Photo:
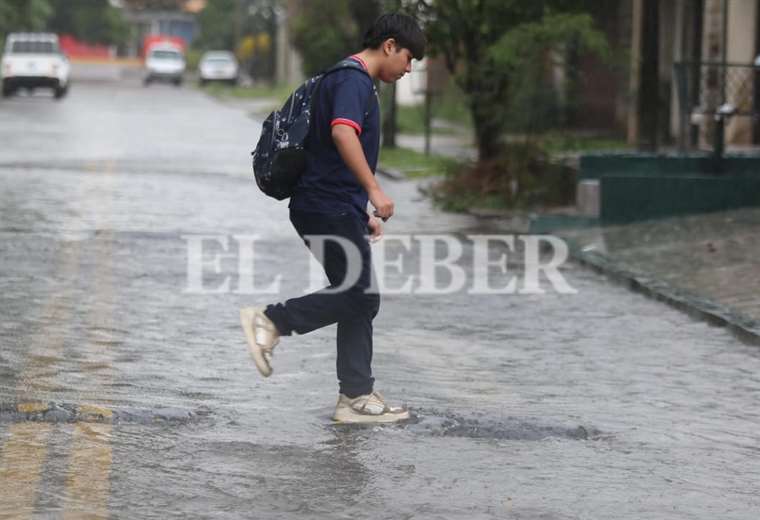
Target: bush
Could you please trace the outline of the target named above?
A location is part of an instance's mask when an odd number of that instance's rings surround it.
[[[186,65],[188,70],[195,71],[197,70],[203,51],[197,49],[191,48],[186,51]]]
[[[549,161],[549,156],[540,146],[533,142],[509,143],[502,153],[494,159],[481,161],[451,175],[435,187],[432,194],[437,203],[445,209],[456,211],[463,211],[471,207],[514,209],[521,209],[567,205],[572,204],[575,194],[575,175],[572,169]]]

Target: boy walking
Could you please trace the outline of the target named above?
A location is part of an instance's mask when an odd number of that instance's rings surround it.
[[[423,58],[426,43],[424,35],[412,17],[396,13],[380,16],[365,35],[362,51],[350,57],[361,65],[362,70],[347,67],[324,77],[313,99],[312,130],[306,142],[308,165],[290,200],[290,221],[308,248],[313,248],[309,236],[328,235],[350,242],[359,252],[360,265],[350,265],[352,259],[336,241],[325,241],[321,262],[331,286],[318,292],[263,307],[241,309],[240,315],[250,352],[259,371],[266,377],[272,374],[271,355],[281,336],[306,333],[337,322],[337,373],[339,384],[339,397],[333,419],[340,422],[353,423],[393,422],[409,418],[409,410],[389,406],[375,389],[371,366],[373,347],[373,320],[379,310],[380,294],[368,291],[372,284],[371,250],[367,238],[378,239],[382,234],[382,223],[394,214],[394,204],[377,183],[374,174],[378,158],[380,138],[380,111],[373,81],[395,82],[411,70],[411,60]],[[342,286],[350,271],[359,275],[355,282],[340,292],[328,290]],[[368,201],[375,210],[368,215]]]

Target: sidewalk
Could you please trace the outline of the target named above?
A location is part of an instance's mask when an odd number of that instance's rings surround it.
[[[755,208],[643,222],[622,226],[601,227],[560,231],[559,235],[570,241],[574,257],[583,264],[605,273],[636,290],[666,302],[689,313],[717,324],[727,326],[745,339],[754,343],[760,342],[760,246],[756,239],[760,234],[760,210]]]
[[[728,327],[747,341],[760,344],[760,243],[754,238],[760,236],[760,209],[747,209],[642,222],[634,224],[602,227],[593,225],[593,220],[579,217],[572,208],[559,208],[559,214],[545,213],[541,214],[498,212],[491,216],[488,211],[472,210],[473,214],[487,218],[504,230],[522,233],[552,233],[570,241],[573,257],[582,264],[603,273],[635,290],[667,303],[701,319]],[[460,136],[434,136],[431,145],[433,153],[462,157],[474,154],[473,146]],[[402,136],[398,139],[399,145],[422,151],[424,140],[421,136]],[[569,163],[577,159],[577,154],[568,154],[561,159]]]
[[[459,159],[475,160],[477,157],[477,151],[470,137],[462,134],[448,135],[433,134],[431,137],[430,150],[432,154]],[[398,134],[396,138],[397,145],[401,147],[424,153],[425,147],[425,136],[416,134]]]

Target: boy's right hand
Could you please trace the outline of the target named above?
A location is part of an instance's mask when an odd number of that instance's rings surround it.
[[[386,221],[393,215],[394,209],[394,203],[381,189],[377,189],[368,194],[371,203],[375,209],[374,215],[380,218],[384,221]]]

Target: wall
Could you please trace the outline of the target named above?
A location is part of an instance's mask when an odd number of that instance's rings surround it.
[[[728,6],[728,28],[727,61],[731,63],[752,64],[756,56],[755,44],[756,40],[757,0],[730,0]],[[741,84],[741,88],[736,88],[728,101],[734,105],[745,110],[751,110],[752,104],[753,70],[749,69],[737,69],[730,72],[731,76],[731,84]],[[737,117],[732,120],[726,129],[726,142],[733,145],[747,146],[752,144],[752,123],[749,117]]]

